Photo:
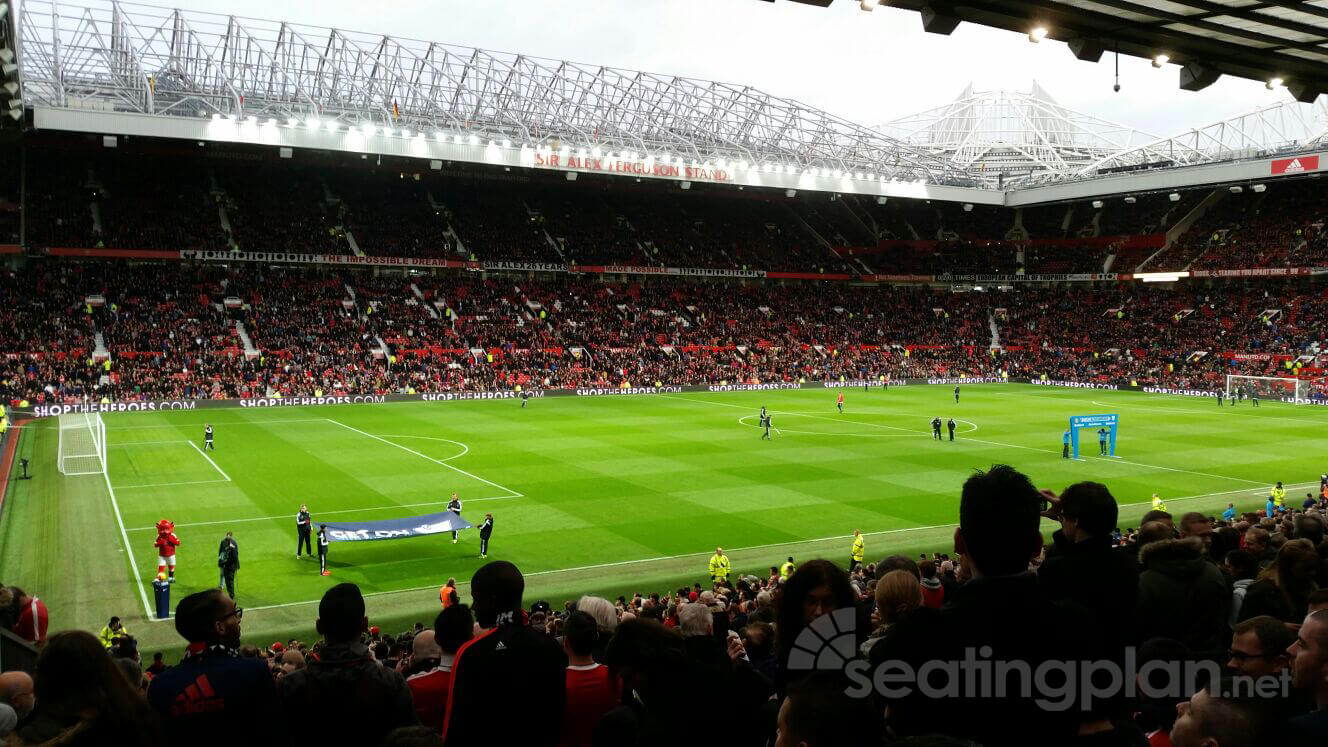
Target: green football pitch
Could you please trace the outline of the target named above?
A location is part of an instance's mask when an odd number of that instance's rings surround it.
[[[19,452],[31,461],[32,480],[11,481],[0,528],[0,580],[43,596],[51,610],[52,628],[99,628],[112,613],[136,621],[130,628],[150,645],[174,646],[172,626],[145,622],[156,568],[154,523],[164,517],[175,521],[181,543],[174,597],[217,585],[216,546],[232,530],[242,550],[237,599],[246,610],[246,635],[276,637],[308,632],[322,591],[339,582],[354,581],[369,595],[373,619],[387,625],[432,620],[439,586],[450,575],[464,583],[481,564],[476,531],[465,531],[457,545],[447,535],[376,542],[332,543],[329,578],[318,575],[316,559],[295,559],[295,512],[307,502],[316,522],[399,518],[441,511],[453,490],[465,501],[465,517],[476,524],[492,511],[496,524],[488,559],[512,560],[527,574],[528,600],[663,590],[703,579],[706,560],[718,544],[726,548],[737,572],[762,574],[787,555],[847,561],[852,529],[865,532],[870,561],[895,552],[948,551],[962,482],[974,470],[1009,463],[1053,491],[1083,479],[1105,482],[1122,505],[1121,527],[1136,527],[1152,492],[1161,493],[1172,511],[1260,508],[1272,482],[1283,480],[1298,503],[1328,467],[1328,410],[1275,403],[1218,408],[1212,399],[1014,385],[972,385],[956,405],[948,385],[846,391],[845,412],[835,411],[835,389],[542,398],[523,409],[513,400],[242,409],[106,415],[109,475],[61,477],[56,470],[57,429],[54,419],[25,426]],[[1085,432],[1081,461],[1061,458],[1061,435],[1071,415],[1120,414],[1117,458],[1098,458],[1095,437]],[[959,421],[956,441],[933,441],[928,423],[934,415]],[[770,442],[761,440],[756,414],[769,406],[778,432]],[[200,451],[205,421],[216,428],[216,451]]]

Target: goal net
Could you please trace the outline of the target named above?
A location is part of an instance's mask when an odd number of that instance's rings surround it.
[[[1226,393],[1229,397],[1242,391],[1246,397],[1256,396],[1262,399],[1280,400],[1284,398],[1295,400],[1307,398],[1308,382],[1302,379],[1235,375],[1226,375]]]
[[[83,413],[59,415],[58,470],[62,475],[75,475],[102,474],[106,469],[106,434],[104,421],[99,413]]]

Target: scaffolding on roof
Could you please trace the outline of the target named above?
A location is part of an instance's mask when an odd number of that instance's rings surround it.
[[[30,106],[83,108],[179,117],[218,115],[303,122],[312,117],[341,126],[462,133],[541,147],[555,144],[676,157],[711,163],[741,163],[782,170],[871,173],[885,179],[952,185],[970,184],[972,179],[946,161],[868,128],[800,103],[745,86],[525,56],[395,37],[102,0],[73,4],[44,0],[26,0],[21,7],[22,77]]]

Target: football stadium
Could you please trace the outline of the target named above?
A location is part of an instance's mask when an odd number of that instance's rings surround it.
[[[995,50],[1055,46],[1067,80],[1115,81],[1068,106],[1045,84],[893,102],[889,121],[868,123],[744,82],[649,70],[646,48],[604,46],[606,58],[571,61],[417,39],[413,28],[346,30],[332,8],[274,7],[278,21],[105,0],[0,2],[0,735],[9,744],[293,744],[303,733],[354,744],[663,744],[677,723],[705,738],[750,745],[1313,745],[1328,737],[1328,187],[1328,3],[1216,0],[939,3],[919,0],[737,0],[721,12],[702,0],[660,3],[717,24],[749,16],[758,29],[856,32],[883,21],[957,69],[981,67],[971,33]],[[1150,109],[1177,109],[1218,89],[1225,117],[1160,134],[1115,121],[1122,64],[1178,80]],[[826,73],[811,52],[799,64],[811,81]],[[623,8],[602,23],[631,25],[642,11]]]

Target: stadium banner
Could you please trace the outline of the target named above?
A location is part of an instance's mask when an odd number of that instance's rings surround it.
[[[1270,162],[1270,175],[1277,175],[1303,173],[1309,171],[1318,171],[1321,158],[1317,155],[1311,155],[1280,159],[1275,159]]]
[[[16,244],[0,244],[0,255],[7,254],[17,254],[21,253],[21,246]]]
[[[424,393],[269,397],[234,399],[195,399],[76,403],[40,403],[16,402],[7,408],[12,416],[43,418],[68,414],[158,412],[233,408],[325,406],[353,404],[382,404],[412,402],[438,402],[484,400],[517,400],[526,392],[532,398],[642,395],[717,392],[764,391],[862,387],[862,379],[843,381],[774,382],[762,384],[670,385],[626,387],[584,387],[573,389],[511,389],[477,392],[442,392]],[[887,380],[887,387],[929,385],[1026,384],[1066,388],[1142,391],[1148,393],[1202,397],[1215,397],[1215,391],[1147,386],[1126,382],[1119,383],[996,377],[935,377]],[[1296,400],[1297,404],[1324,404],[1319,400]],[[869,385],[880,386],[879,380]]]
[[[563,171],[607,173],[721,183],[731,182],[734,176],[726,170],[707,165],[696,164],[686,165],[676,161],[672,163],[614,157],[587,156],[583,149],[579,154],[570,152],[562,153],[536,149],[528,152],[523,150],[522,165],[545,169]]]
[[[1069,425],[1070,443],[1074,460],[1079,460],[1079,434],[1082,429],[1107,429],[1109,437],[1109,452],[1103,455],[1115,457],[1115,451],[1119,418],[1118,414],[1099,414],[1097,415],[1085,415],[1071,416]]]
[[[52,247],[45,250],[49,256],[68,257],[138,259],[180,260],[182,252],[172,250],[89,248]]]
[[[1104,382],[1088,382],[1061,380],[1039,379],[1030,379],[1027,383],[1043,386],[1050,386],[1068,388],[1081,388],[1111,390],[1118,390],[1122,388],[1119,384]]]
[[[1312,268],[1304,267],[1294,268],[1261,268],[1217,270],[1190,270],[1191,277],[1268,277],[1314,275]]]
[[[945,274],[936,276],[937,282],[956,283],[995,283],[1018,282],[1076,282],[1115,281],[1122,277],[1115,273],[1070,273],[1068,274],[1028,274],[1018,275],[996,274],[962,275]]]
[[[362,256],[330,254],[209,250],[183,250],[178,253],[180,259],[210,262],[245,262],[291,264],[313,264],[461,268],[477,264],[445,259],[378,256]]]
[[[915,275],[876,274],[872,275],[863,275],[861,278],[862,282],[893,283],[897,282],[904,283],[930,283],[934,281],[935,277],[931,275]]]
[[[760,270],[746,270],[715,268],[691,268],[613,265],[593,266],[574,266],[569,271],[594,274],[626,274],[649,275],[690,276],[744,278],[760,278],[767,277],[768,273]]]
[[[318,522],[320,526],[326,526],[329,541],[369,541],[407,538],[440,534],[474,527],[471,523],[460,516],[451,512],[443,512],[407,518],[358,522]]]

